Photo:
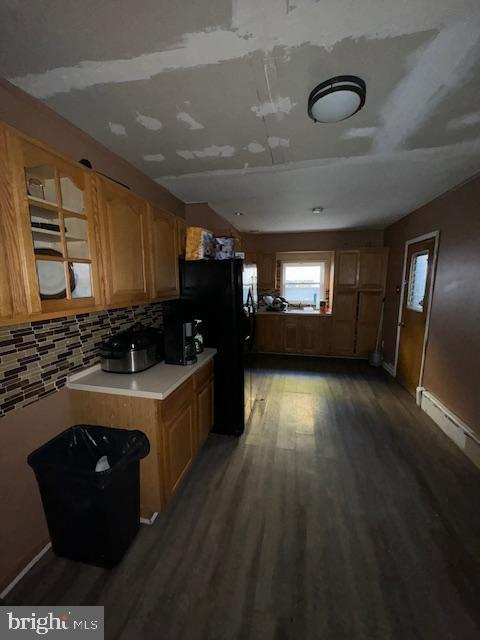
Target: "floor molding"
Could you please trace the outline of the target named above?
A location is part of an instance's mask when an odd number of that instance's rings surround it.
[[[383,369],[387,371],[387,373],[393,377],[395,377],[395,372],[394,365],[385,361],[383,361],[382,364]]]
[[[447,437],[451,439],[467,456],[479,469],[480,467],[480,439],[470,427],[444,405],[432,394],[429,391],[421,388],[421,396],[420,407],[431,418]]]
[[[5,598],[7,595],[16,585],[45,554],[51,547],[51,542],[49,542],[18,574],[0,593],[0,598]],[[154,512],[151,518],[145,518],[141,517],[140,520],[141,523],[147,525],[153,525],[158,515],[158,512]]]
[[[0,598],[4,599],[7,595],[16,585],[30,570],[45,554],[51,547],[51,542],[49,542],[20,572],[3,590],[0,594]]]

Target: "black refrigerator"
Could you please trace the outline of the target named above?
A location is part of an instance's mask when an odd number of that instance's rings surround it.
[[[215,418],[213,432],[237,436],[241,435],[245,428],[245,363],[253,344],[255,313],[253,300],[249,297],[245,302],[242,282],[243,260],[239,259],[232,260],[190,261],[180,260],[180,282],[181,296],[179,304],[183,315],[202,320],[202,330],[205,347],[216,347],[215,366]]]

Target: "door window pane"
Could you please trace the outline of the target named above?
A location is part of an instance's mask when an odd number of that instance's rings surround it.
[[[88,263],[79,263],[71,262],[69,264],[69,268],[73,273],[73,283],[71,283],[71,289],[72,299],[81,298],[92,297],[91,274],[91,265]]]
[[[30,197],[52,203],[57,203],[55,180],[55,174],[53,166],[47,165],[37,165],[39,166],[27,167],[25,169],[25,175],[27,192]]]
[[[84,211],[84,197],[83,190],[78,187],[72,179],[68,176],[60,174],[60,188],[63,208],[74,212],[83,213]]]
[[[65,233],[68,258],[77,258],[88,259],[89,257],[87,220],[64,213]]]
[[[407,308],[414,311],[422,312],[424,308],[424,302],[426,287],[428,267],[428,251],[413,254],[411,260],[407,304]]]

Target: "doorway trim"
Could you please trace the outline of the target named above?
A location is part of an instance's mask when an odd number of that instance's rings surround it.
[[[394,369],[394,375],[396,378],[399,355],[400,338],[401,328],[400,324],[402,320],[403,305],[405,293],[407,266],[407,260],[409,245],[429,239],[435,239],[432,269],[432,274],[429,289],[429,295],[427,313],[422,352],[421,364],[419,377],[417,388],[422,386],[429,331],[435,281],[440,232],[439,229],[431,232],[421,235],[406,241],[405,244],[402,275],[402,280],[400,301],[397,322],[397,330],[395,354]]]

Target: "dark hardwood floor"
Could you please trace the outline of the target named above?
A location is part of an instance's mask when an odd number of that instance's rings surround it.
[[[382,371],[373,370],[364,362],[274,356],[259,358],[259,397],[246,434],[238,440],[212,434],[175,500],[153,526],[144,526],[121,566],[109,572],[58,558],[49,552],[7,597],[8,604],[104,604],[108,639],[217,640],[225,639],[472,640],[480,637],[480,473],[417,407],[412,398]]]

